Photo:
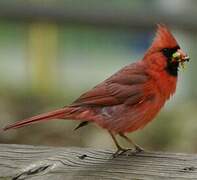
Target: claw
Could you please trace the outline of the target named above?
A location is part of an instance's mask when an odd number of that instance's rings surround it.
[[[126,149],[120,148],[122,149],[119,149],[112,155],[114,159],[115,158],[121,155],[124,155],[128,156],[133,155],[134,150],[132,149]]]
[[[113,154],[113,158],[115,158],[121,155],[123,155],[130,156],[135,155],[139,153],[144,152],[144,149],[139,146],[135,146],[135,149],[128,149],[120,148]]]
[[[135,152],[137,153],[144,152],[144,149],[138,145],[136,145],[135,148]]]

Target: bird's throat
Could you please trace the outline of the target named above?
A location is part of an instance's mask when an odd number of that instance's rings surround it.
[[[166,71],[171,75],[177,77],[178,74],[179,62],[176,62],[172,63],[168,62],[167,64]]]

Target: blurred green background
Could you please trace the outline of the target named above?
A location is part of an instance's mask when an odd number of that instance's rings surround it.
[[[185,70],[181,70],[176,95],[172,97],[154,121],[143,129],[129,135],[142,146],[146,149],[151,150],[173,151],[178,152],[197,152],[197,143],[196,139],[197,125],[196,115],[197,99],[196,71],[197,65],[195,57],[197,45],[197,30],[196,13],[197,0],[148,0],[114,0],[107,1],[85,0],[81,1],[63,0],[59,1],[51,0],[0,0],[0,7],[0,115],[0,126],[3,127],[9,123],[64,106],[72,102],[81,94],[94,86],[124,66],[141,58],[152,41],[157,23],[164,23],[168,25],[182,47],[189,55],[191,59]],[[72,131],[79,122],[63,120],[57,120],[44,123],[36,124],[28,127],[3,133],[0,133],[0,143],[9,143],[43,145],[62,146],[75,146],[101,148],[115,148],[108,132],[92,124],[77,131]],[[126,146],[125,141],[120,139],[121,143]]]

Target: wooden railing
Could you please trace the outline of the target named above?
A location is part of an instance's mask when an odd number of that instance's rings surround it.
[[[175,179],[179,180],[184,179],[197,179],[197,155],[193,154],[163,153],[164,152],[145,152],[131,156],[122,155],[116,158],[112,157],[112,151],[104,150],[70,147],[71,148],[57,147],[32,146],[28,145],[14,145],[0,144],[0,179],[23,180],[21,179],[44,180],[117,180],[148,179],[153,179],[157,180],[162,179]]]

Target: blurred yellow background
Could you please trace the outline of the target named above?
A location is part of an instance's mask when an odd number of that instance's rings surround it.
[[[164,23],[168,25],[182,47],[189,55],[191,59],[185,70],[180,70],[177,92],[165,106],[155,120],[143,129],[128,135],[146,149],[153,150],[184,152],[197,152],[196,134],[197,130],[196,110],[197,104],[197,86],[196,81],[197,71],[196,52],[197,30],[196,13],[197,0],[149,0],[121,0],[105,1],[87,0],[81,1],[64,0],[60,1],[50,0],[46,1],[36,0],[17,0],[11,1],[1,0],[0,5],[0,112],[0,126],[3,127],[9,123],[64,106],[72,102],[81,94],[105,79],[122,67],[141,58],[153,39],[157,23]],[[73,121],[56,120],[51,122],[37,124],[24,128],[7,132],[0,134],[0,143],[9,143],[43,145],[92,147],[97,148],[115,148],[112,141],[106,130],[101,129],[94,125],[87,126],[77,131],[72,131],[79,122]],[[121,144],[127,145],[122,139]]]

